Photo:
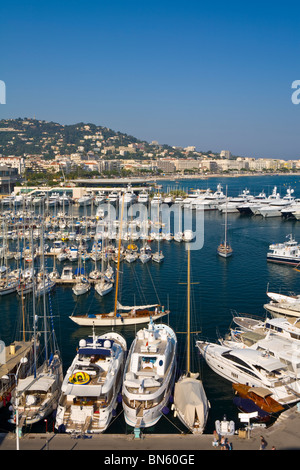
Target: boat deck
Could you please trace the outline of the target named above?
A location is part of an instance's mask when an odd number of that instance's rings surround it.
[[[6,346],[5,349],[5,356],[6,360],[4,364],[0,364],[0,377],[6,375],[14,369],[20,362],[21,358],[25,357],[30,351],[32,347],[32,342],[30,341],[24,342],[26,341],[15,341],[12,345]]]

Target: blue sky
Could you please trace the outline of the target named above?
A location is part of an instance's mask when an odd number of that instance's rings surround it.
[[[291,83],[300,78],[300,32],[299,21],[300,5],[295,2],[217,1],[213,2],[189,1],[148,0],[48,1],[17,1],[13,0],[0,7],[1,26],[0,33],[1,48],[0,77],[6,84],[6,105],[0,105],[0,118],[31,117],[68,124],[84,121],[102,125],[148,141],[156,140],[163,144],[182,146],[193,145],[200,151],[229,149],[234,155],[283,158],[300,158],[300,106],[291,102]]]

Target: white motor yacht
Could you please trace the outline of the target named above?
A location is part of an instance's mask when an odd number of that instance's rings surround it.
[[[275,203],[280,200],[281,200],[280,195],[277,191],[276,185],[273,189],[271,194],[267,197],[264,191],[263,191],[249,201],[245,203],[238,206],[238,211],[242,214],[259,215],[259,211],[261,208],[265,208],[269,206],[270,203]]]
[[[87,194],[83,196],[78,199],[78,202],[80,206],[87,206],[91,205],[93,198],[91,194]]]
[[[174,197],[170,194],[169,194],[166,196],[165,197],[163,201],[164,203],[170,205],[174,203]]]
[[[276,243],[269,245],[269,250],[267,254],[267,261],[278,263],[287,264],[297,266],[300,262],[300,247],[297,241],[293,237],[290,233],[289,238],[286,242],[280,243]]]
[[[107,429],[115,413],[118,403],[118,396],[121,386],[126,353],[127,349],[126,341],[121,335],[114,332],[110,332],[99,336],[94,335],[79,341],[79,348],[75,357],[64,378],[61,390],[61,394],[57,410],[55,428],[61,432],[74,433],[102,433]]]
[[[148,204],[149,200],[149,195],[147,191],[143,190],[143,192],[142,190],[138,196],[138,202],[141,203]]]
[[[46,199],[46,204],[48,207],[52,207],[58,205],[59,205],[60,196],[59,193],[53,193],[47,198]]]
[[[218,206],[218,210],[222,213],[226,213],[224,212],[227,211],[227,213],[234,213],[239,212],[238,207],[243,204],[252,200],[253,200],[253,197],[248,189],[246,189],[236,197],[228,198],[227,202],[222,203]]]
[[[126,191],[124,194],[124,204],[131,204],[137,201],[137,197],[132,188],[129,184]]]
[[[260,320],[245,316],[237,316],[232,319],[241,330],[240,336],[245,332],[252,332],[260,334],[265,337],[269,333],[285,338],[292,340],[300,341],[300,327],[296,325],[299,324],[300,319],[296,319],[293,323],[289,321],[284,317],[272,318],[268,318],[264,320]]]
[[[56,255],[57,255],[63,251],[66,247],[65,243],[59,240],[53,242],[53,247],[50,248],[50,253]]]
[[[250,385],[252,387],[264,387],[269,389],[272,393],[272,397],[282,405],[287,405],[292,404],[299,400],[299,386],[297,378],[289,373],[287,365],[280,360],[268,354],[264,351],[255,350],[248,347],[238,348],[228,347],[204,341],[197,341],[196,345],[205,361],[212,370],[230,382]]]
[[[158,193],[154,195],[151,201],[151,206],[156,206],[162,204],[163,200],[162,195]]]
[[[72,262],[78,261],[78,250],[77,246],[73,245],[66,250],[67,251],[68,259],[71,263]]]
[[[283,317],[292,322],[300,318],[300,302],[293,302],[295,303],[287,302],[280,302],[272,301],[264,305],[264,309],[271,314],[272,317]]]
[[[294,190],[289,188],[286,195],[281,199],[276,199],[268,204],[266,207],[266,205],[262,205],[257,211],[258,215],[262,215],[264,217],[281,217],[282,215],[282,210],[288,207],[293,203],[295,199],[292,195],[294,191]]]
[[[63,194],[59,196],[59,202],[60,206],[65,206],[70,204],[71,202],[71,196],[68,196],[65,191]]]
[[[116,204],[119,200],[119,193],[118,195],[117,191],[111,191],[113,192],[109,193],[107,200],[108,203],[112,204]]]
[[[62,271],[61,278],[61,280],[66,281],[72,281],[74,278],[73,270],[72,266],[65,266]]]
[[[174,331],[168,326],[164,324],[155,324],[151,321],[147,327],[138,331],[136,337],[131,346],[125,366],[122,391],[122,403],[124,411],[124,417],[127,424],[136,428],[143,428],[155,425],[161,417],[165,406],[167,406],[174,383],[176,371],[176,361],[177,339]]]
[[[107,197],[106,193],[104,191],[100,191],[96,194],[95,199],[95,203],[97,206],[105,202],[107,198]]]
[[[201,196],[196,200],[192,203],[192,207],[198,209],[206,211],[211,210],[216,210],[222,204],[226,202],[226,195],[223,193],[221,184],[217,184],[217,189],[214,193],[210,192],[207,192]]]
[[[176,197],[174,202],[177,204],[177,203],[181,203],[185,207],[191,207],[195,205],[193,204],[196,204],[198,200],[201,201],[206,197],[204,196],[211,194],[211,192],[208,188],[205,192],[200,191],[202,190],[196,189],[198,190],[191,190],[184,198],[180,197]]]

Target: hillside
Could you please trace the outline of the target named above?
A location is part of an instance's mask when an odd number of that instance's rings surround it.
[[[107,153],[113,153],[113,148],[126,147],[131,144],[135,144],[137,150],[150,151],[152,146],[146,142],[139,140],[132,136],[120,132],[116,132],[108,128],[89,123],[79,123],[71,125],[63,125],[56,123],[24,118],[0,120],[0,152],[3,156],[14,155],[18,156],[29,155],[37,155],[42,156],[46,159],[50,159],[54,158],[55,154],[68,155],[79,150],[84,153],[96,153],[105,147],[111,147],[111,151]]]

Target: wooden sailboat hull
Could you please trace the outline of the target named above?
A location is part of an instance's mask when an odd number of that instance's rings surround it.
[[[90,316],[70,316],[69,318],[76,323],[81,326],[119,326],[149,323],[151,319],[154,321],[164,316],[170,312],[166,311],[164,312],[158,312],[156,315],[152,312],[145,313],[137,312],[135,316],[127,313],[122,313],[122,316],[114,316],[114,313],[108,314],[102,314]]]

